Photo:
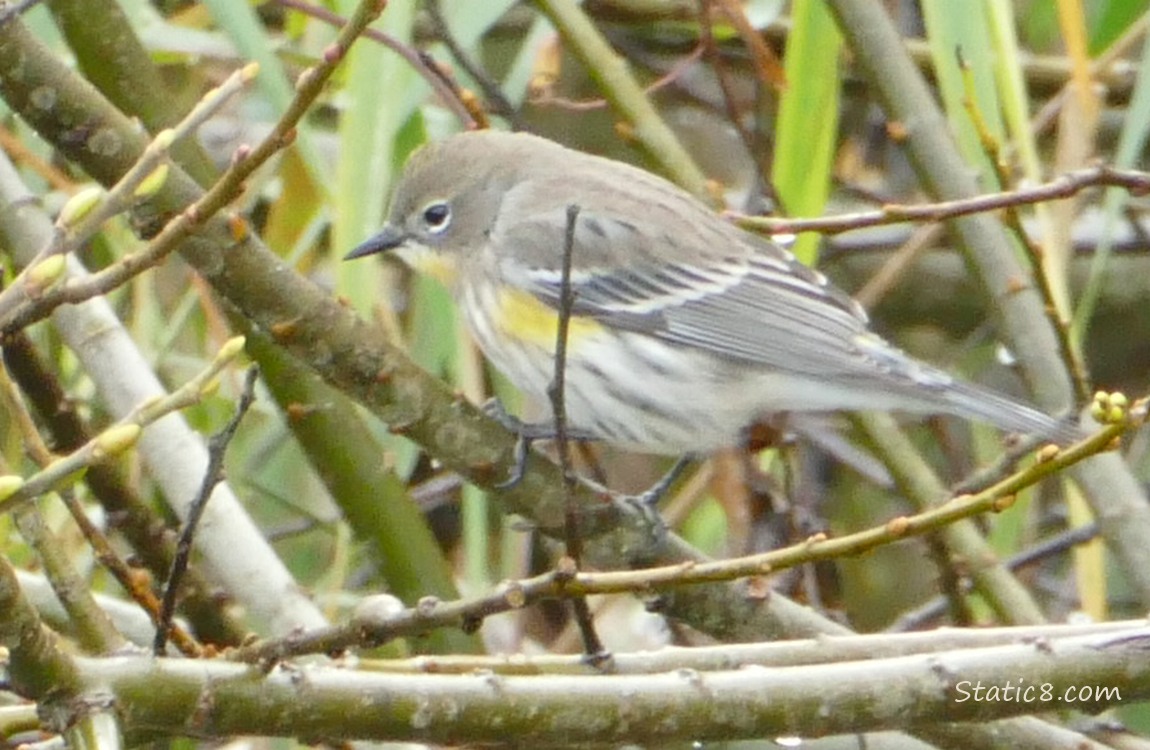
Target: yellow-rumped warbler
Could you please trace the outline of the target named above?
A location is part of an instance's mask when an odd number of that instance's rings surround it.
[[[616,445],[650,453],[703,453],[739,444],[747,427],[770,414],[858,410],[901,410],[923,413],[947,413],[992,423],[1000,428],[1068,440],[1078,435],[1072,427],[1034,409],[954,378],[901,352],[868,330],[866,314],[855,301],[775,244],[728,223],[695,198],[664,179],[626,164],[578,152],[533,135],[482,131],[459,134],[417,151],[406,164],[384,230],[348,254],[348,259],[391,250],[416,270],[428,273],[449,287],[483,352],[505,376],[528,395],[542,400],[552,379],[568,205],[578,205],[570,279],[574,298],[567,342],[566,407],[570,428]]]

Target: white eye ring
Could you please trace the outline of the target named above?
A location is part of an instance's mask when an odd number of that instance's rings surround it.
[[[422,219],[429,232],[436,234],[442,234],[450,225],[452,216],[450,205],[445,201],[438,200],[430,203],[425,206],[422,211]]]

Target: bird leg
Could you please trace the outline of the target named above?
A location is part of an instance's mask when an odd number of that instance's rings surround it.
[[[634,501],[653,510],[674,484],[696,458],[693,454],[686,454],[676,460],[673,466],[653,485],[648,489],[634,497]]]
[[[517,485],[525,474],[529,450],[534,442],[542,440],[552,440],[557,438],[553,422],[531,423],[525,422],[508,413],[498,398],[492,398],[483,404],[482,409],[486,415],[497,421],[505,428],[516,435],[516,442],[513,455],[514,464],[508,478],[496,485],[496,489],[508,489]],[[570,440],[587,441],[595,441],[596,437],[585,431],[568,429],[567,436]]]

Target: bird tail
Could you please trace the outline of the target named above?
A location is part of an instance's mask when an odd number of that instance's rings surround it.
[[[942,394],[949,413],[959,416],[987,422],[1005,430],[1048,439],[1063,445],[1081,440],[1086,435],[1072,414],[1061,418],[1051,416],[1039,410],[987,389],[964,382],[952,382]]]

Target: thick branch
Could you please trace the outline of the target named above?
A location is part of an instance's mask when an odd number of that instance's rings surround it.
[[[113,691],[130,711],[127,730],[144,728],[169,734],[222,737],[243,733],[348,739],[402,740],[448,744],[504,741],[512,736],[538,744],[657,742],[793,735],[809,737],[948,722],[978,722],[1066,708],[1095,712],[1111,705],[1150,697],[1150,662],[1144,655],[1150,632],[1143,630],[961,651],[832,664],[706,672],[686,669],[661,674],[520,676],[493,675],[374,674],[327,668],[291,666],[263,675],[248,666],[216,662],[135,658],[79,661],[87,680]],[[1002,693],[1009,686],[1032,689],[1012,699]],[[991,685],[999,689],[993,698],[986,695]]]

